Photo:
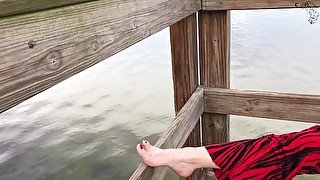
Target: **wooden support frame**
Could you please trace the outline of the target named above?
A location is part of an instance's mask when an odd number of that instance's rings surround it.
[[[311,1],[305,0],[202,0],[202,10],[237,10],[258,9],[264,9],[285,8],[291,8],[312,7],[319,7],[320,5],[320,0],[309,0]]]
[[[199,11],[199,32],[200,72],[200,84],[207,87],[225,88],[229,88],[230,80],[229,81],[230,71],[230,11]],[[220,114],[204,113],[202,117],[202,139],[203,145],[225,142],[229,141],[229,116]]]
[[[307,95],[284,93],[258,91],[236,90],[225,89],[211,88],[205,88],[204,95],[204,100],[205,112],[227,114],[246,116],[267,118],[278,119],[290,120],[294,121],[305,122],[320,123],[320,95]]]
[[[198,86],[198,64],[197,41],[197,18],[196,14],[193,14],[171,26],[170,29],[171,46],[172,64],[173,80],[174,90],[175,110],[177,114]],[[195,126],[185,143],[184,146],[189,147],[194,147],[201,146],[200,124],[200,120]],[[190,179],[188,180],[197,179],[200,175],[200,170],[196,170],[193,175],[187,178],[179,178],[182,179]]]
[[[60,82],[84,70],[163,29],[196,12],[200,9],[200,0],[164,0],[159,1],[149,0],[129,0],[125,1],[111,0],[100,0],[71,6],[16,16],[12,16],[4,18],[0,18],[0,79],[0,113],[47,89]]]
[[[182,108],[171,125],[168,128],[157,142],[155,146],[162,148],[181,148],[187,139],[196,124],[197,124],[200,117],[204,110],[203,101],[203,89],[199,86],[192,95],[187,102]],[[131,177],[130,180],[143,180],[141,179],[150,180],[159,180],[163,179],[166,173],[166,168],[162,167],[154,168],[149,167],[141,163],[137,169]]]

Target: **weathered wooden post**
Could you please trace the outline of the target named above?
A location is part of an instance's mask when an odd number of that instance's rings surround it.
[[[200,66],[200,84],[207,87],[224,88],[229,88],[230,84],[229,78],[230,74],[230,11],[199,11],[199,46],[200,60],[199,58]],[[214,143],[229,142],[229,116],[220,114],[204,113],[202,117],[202,139],[203,145]]]
[[[186,18],[176,23],[170,27],[171,48],[172,54],[172,65],[174,88],[175,112],[178,113],[183,106],[187,101],[197,87],[199,83],[198,82],[198,66],[197,43],[197,27],[196,14],[192,14]],[[200,123],[198,122],[186,142],[184,146],[201,146],[200,131]],[[200,171],[196,171],[191,177],[185,179],[197,179]]]

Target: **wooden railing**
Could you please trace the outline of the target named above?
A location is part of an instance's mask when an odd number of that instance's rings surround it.
[[[305,7],[310,6],[315,7],[319,7],[320,5],[320,0],[310,0],[312,1],[304,0],[203,0],[202,3],[202,9],[205,10],[238,10],[259,9],[267,9],[284,8],[288,8]]]
[[[259,91],[237,90],[224,89],[210,88],[205,88],[204,95],[204,102],[205,112],[236,115],[245,116],[267,118],[288,120],[295,121],[305,122],[320,123],[320,96],[316,95],[306,95],[296,94],[282,93]]]
[[[203,89],[198,87],[190,98],[177,115],[175,119],[164,134],[160,138],[155,145],[162,148],[181,148],[184,144],[193,129],[198,121],[198,120],[204,111],[203,94]],[[166,169],[162,167],[160,168],[150,168],[143,164],[141,164],[133,175],[130,179],[153,179],[155,180],[164,178]]]
[[[89,1],[92,1],[90,0],[65,0],[61,1],[53,0],[43,0],[39,1],[31,0],[0,0],[0,9],[1,9],[0,13],[0,17],[8,16],[10,15],[14,15],[31,12],[48,9],[52,8],[61,7],[67,5],[71,5]]]
[[[173,123],[161,137],[156,144],[157,147],[166,148],[181,147],[186,137],[182,138],[182,136],[175,134],[185,130],[181,128],[185,125],[191,128],[196,124],[197,120],[200,116],[199,112],[225,114],[255,117],[269,118],[274,119],[316,123],[320,123],[320,95],[307,95],[261,91],[238,90],[230,89],[212,88],[199,86],[186,104],[179,113]],[[141,164],[131,178],[131,180],[140,179],[163,179],[165,168],[151,168]],[[163,142],[171,142],[177,139],[181,140],[179,144],[175,143],[170,146],[166,145],[163,145]],[[195,99],[199,102],[203,102],[203,104],[195,103]],[[186,134],[190,134],[190,129],[186,130]],[[185,112],[190,111],[189,114]],[[204,98],[201,100],[198,98]]]
[[[200,9],[200,2],[192,0],[128,0],[124,1],[114,0],[100,0],[54,9],[46,10],[34,13],[5,17],[0,19],[0,105],[0,113],[72,76],[84,70],[165,28],[194,13]],[[0,2],[0,6],[4,2]]]
[[[3,0],[0,4],[0,113],[76,74],[94,65],[165,28],[170,27],[175,102],[176,118],[155,145],[162,148],[178,148],[184,146],[198,146],[213,143],[225,142],[229,140],[229,114],[319,123],[320,107],[320,96],[237,90],[230,90],[230,14],[230,10],[243,9],[259,9],[274,8],[315,7],[320,6],[320,0],[305,1],[297,0],[165,0],[68,0],[64,1],[44,0],[40,1],[24,0],[19,1]],[[164,167],[152,168],[141,164],[130,179],[163,179],[166,171]],[[199,179],[204,177],[206,171],[197,170],[190,178],[181,179]]]

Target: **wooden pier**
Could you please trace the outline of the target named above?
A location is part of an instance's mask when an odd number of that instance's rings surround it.
[[[124,0],[67,0],[63,1],[45,0],[36,1],[28,0],[0,0],[0,114],[31,97],[84,70],[100,62],[138,42],[170,26],[172,62],[176,117],[167,130],[155,144],[160,148],[177,148],[185,146],[196,146],[229,141],[229,115],[236,115],[269,118],[319,123],[320,111],[320,96],[257,91],[234,90],[230,89],[230,10],[281,8],[299,8],[312,4],[313,8],[320,6],[320,0],[305,1],[297,0]],[[130,180],[145,179],[159,180],[163,179],[166,173],[166,167],[153,168],[141,164],[133,174]],[[182,179],[206,179],[207,170],[199,169],[191,177]]]

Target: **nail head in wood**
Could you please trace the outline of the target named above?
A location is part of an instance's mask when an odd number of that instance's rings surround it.
[[[29,49],[33,49],[36,45],[36,42],[32,40],[28,42]]]

